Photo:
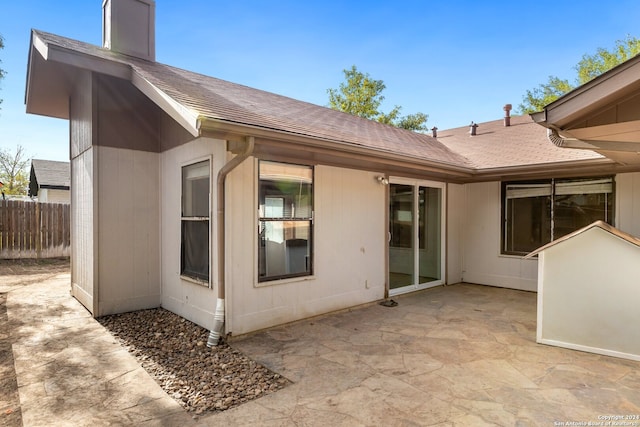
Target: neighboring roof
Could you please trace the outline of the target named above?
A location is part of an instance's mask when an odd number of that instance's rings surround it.
[[[545,165],[578,161],[604,159],[604,156],[588,150],[570,149],[562,149],[552,144],[547,137],[547,130],[533,121],[529,116],[512,116],[510,126],[504,126],[504,120],[492,121],[478,124],[475,137],[470,135],[468,126],[438,132],[438,140],[452,150],[466,157],[475,169],[486,169],[522,166]]]
[[[260,138],[255,153],[291,158],[294,149],[310,152],[309,156],[316,161],[334,161],[336,165],[431,177],[456,182],[530,178],[547,174],[579,175],[613,173],[622,170],[622,166],[593,152],[582,150],[568,150],[555,147],[546,137],[546,130],[527,117],[512,117],[512,126],[504,127],[501,120],[479,124],[477,135],[470,138],[467,127],[441,131],[437,139],[429,135],[407,131],[309,103],[154,62],[138,59],[82,42],[34,30],[28,68],[26,101],[28,112],[64,118],[69,116],[68,98],[72,90],[73,70],[83,69],[126,79],[195,137],[217,135],[222,139],[231,134],[244,134]]]
[[[31,164],[32,170],[35,175],[39,188],[56,188],[61,189],[63,188],[70,189],[70,163],[68,162],[34,159],[33,159]]]
[[[640,238],[631,235],[622,231],[603,221],[599,220],[593,223],[553,241],[543,246],[528,254],[524,257],[525,259],[530,258],[551,247],[561,243],[587,231],[594,228],[599,228],[621,239],[638,247],[640,247]]]

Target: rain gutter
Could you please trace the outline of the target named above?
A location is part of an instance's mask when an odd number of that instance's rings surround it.
[[[245,137],[245,145],[243,150],[221,168],[217,176],[217,217],[218,269],[218,293],[213,327],[210,332],[207,343],[207,347],[217,346],[220,340],[223,330],[225,319],[225,273],[226,253],[225,224],[225,185],[227,175],[238,166],[247,158],[252,155],[255,145],[255,141],[254,137]]]

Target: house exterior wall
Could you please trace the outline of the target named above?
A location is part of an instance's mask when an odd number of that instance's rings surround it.
[[[464,220],[461,225],[462,235],[462,277],[465,282],[533,291],[537,291],[538,263],[537,258],[523,259],[518,256],[504,255],[500,254],[501,236],[501,182],[496,182],[464,184]],[[615,176],[615,217],[614,224],[618,229],[635,236],[640,236],[640,173],[624,173]],[[453,189],[459,187],[450,184],[449,221],[455,221],[456,211],[453,201],[456,197]],[[449,249],[449,264],[450,284],[455,276],[455,264],[457,257]],[[457,240],[450,235],[456,231],[454,224],[449,224],[449,246]]]
[[[49,189],[45,188],[40,188],[38,192],[38,202],[49,203],[70,203],[71,197],[70,190]]]
[[[98,316],[148,308],[158,307],[161,301],[160,270],[160,243],[159,230],[160,226],[159,181],[159,154],[150,152],[104,147],[93,147],[96,152],[97,167],[93,177],[97,179],[97,214],[99,219],[97,231],[97,273],[100,281],[99,304]]]
[[[216,193],[216,178],[218,172],[227,160],[226,141],[199,137],[196,141],[175,147],[160,154],[160,204],[162,212],[160,229],[162,246],[160,267],[162,282],[162,306],[175,313],[206,328],[211,328],[213,324],[213,316],[215,312],[217,295],[217,252],[216,245],[217,239],[215,214],[217,210]],[[210,287],[180,278],[181,241],[181,188],[182,167],[206,159],[211,159],[211,210],[210,225],[211,229],[210,254]],[[228,216],[236,215],[235,211],[229,211]],[[232,240],[237,237],[229,234],[228,239]]]
[[[537,290],[537,259],[524,259],[518,256],[501,255],[500,251],[501,239],[501,182],[487,182],[485,183],[474,183],[465,185],[465,203],[463,227],[463,256],[462,277],[465,282],[532,291]]]
[[[227,332],[237,335],[268,327],[381,299],[384,295],[386,279],[387,211],[386,187],[377,183],[376,176],[381,174],[319,165],[314,168],[314,230],[313,253],[314,271],[313,276],[269,282],[257,283],[257,161],[247,160],[229,175],[228,202],[227,229]]]
[[[465,214],[467,210],[466,201],[466,186],[457,184],[448,184],[446,194],[446,257],[446,284],[454,284],[462,281],[464,238],[464,228]]]
[[[546,249],[539,254],[539,278],[537,340],[542,343],[636,360],[640,360],[640,328],[631,326],[640,324],[640,312],[637,298],[640,281],[640,271],[637,267],[640,257],[640,248],[600,228],[594,227]]]
[[[619,229],[629,234],[640,237],[640,173],[627,173],[617,175],[615,180],[616,204],[615,203],[616,219],[615,226]]]
[[[98,308],[97,301],[97,278],[95,272],[97,249],[97,238],[96,234],[97,220],[96,203],[97,197],[94,179],[95,151],[92,147],[94,136],[93,103],[93,92],[92,75],[89,71],[78,73],[76,81],[76,86],[69,103],[70,113],[71,198],[71,269],[72,295],[80,301],[93,315],[97,315]]]
[[[82,303],[92,314],[97,315],[97,287],[95,273],[95,266],[97,250],[96,245],[97,236],[93,229],[97,223],[95,201],[96,196],[94,183],[92,178],[94,169],[94,149],[89,148],[71,160],[71,223],[71,271],[72,295]]]

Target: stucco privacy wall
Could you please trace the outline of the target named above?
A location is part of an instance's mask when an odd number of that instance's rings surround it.
[[[235,335],[381,299],[384,295],[387,235],[386,212],[388,208],[386,198],[386,186],[380,184],[375,177],[381,174],[319,165],[314,168],[314,276],[263,283],[257,283],[256,263],[257,234],[257,160],[246,161],[229,175],[228,211],[234,213],[227,216],[227,249],[228,253],[227,266],[227,331]]]
[[[636,360],[640,360],[640,328],[635,327],[640,323],[640,316],[638,292],[640,288],[640,271],[637,267],[640,256],[639,247],[598,227],[593,227],[542,251],[539,255],[540,269],[540,287],[538,297],[538,317],[537,340],[542,343]]]
[[[212,328],[217,296],[217,240],[215,211],[217,211],[216,194],[216,182],[218,171],[232,157],[226,153],[226,141],[206,138],[199,138],[194,141],[171,149],[160,154],[160,192],[162,216],[160,229],[162,246],[161,259],[162,294],[162,306],[175,313],[206,328]],[[212,288],[180,278],[181,240],[181,213],[182,167],[207,159],[211,159],[211,202],[210,206],[212,215],[210,219],[211,235],[211,258],[210,273]],[[230,217],[240,214],[229,210],[226,216]],[[228,239],[236,239],[231,234]],[[249,249],[245,257],[252,253]],[[244,226],[250,228],[250,222]],[[247,262],[241,259],[236,262]]]
[[[537,259],[523,259],[518,256],[505,256],[500,254],[501,234],[501,182],[486,182],[486,183],[465,184],[465,198],[466,204],[463,228],[463,270],[462,275],[465,282],[533,291],[537,290]]]
[[[98,264],[97,269],[100,281],[99,304],[99,315],[105,315],[160,306],[160,250],[159,229],[160,225],[159,194],[159,154],[150,152],[99,146],[92,149],[96,151],[98,210]]]

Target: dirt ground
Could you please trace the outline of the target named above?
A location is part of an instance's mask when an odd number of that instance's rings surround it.
[[[22,418],[13,355],[11,329],[7,314],[7,295],[10,290],[30,284],[61,273],[69,271],[69,259],[46,259],[44,260],[0,260],[0,426],[11,427],[22,427]]]

